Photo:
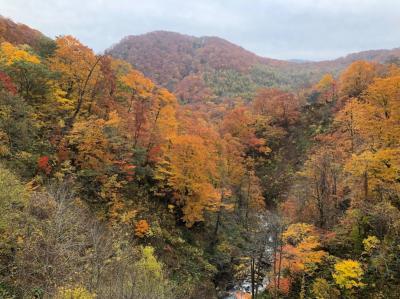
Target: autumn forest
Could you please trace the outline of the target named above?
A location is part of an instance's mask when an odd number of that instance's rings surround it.
[[[400,298],[400,49],[355,53],[340,59],[317,62],[295,62],[260,57],[223,39],[215,37],[196,37],[164,31],[126,37],[100,55],[72,35],[61,35],[53,39],[25,25],[0,16],[0,298],[115,299],[308,298]]]

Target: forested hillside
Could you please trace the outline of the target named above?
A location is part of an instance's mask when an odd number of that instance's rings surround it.
[[[298,64],[261,58],[218,38],[194,38],[162,32],[150,34],[132,48],[128,48],[131,38],[110,50],[113,56],[97,54],[72,36],[61,36],[53,40],[41,36],[42,42],[36,43],[36,30],[29,39],[15,40],[0,31],[0,257],[0,298],[125,298],[140,299],[183,298],[400,298],[400,66],[395,59],[383,62],[355,61],[337,75],[338,69],[311,80]],[[276,81],[270,70],[287,70],[299,67],[298,71]]]
[[[42,48],[43,44],[50,43],[49,39],[40,32],[24,24],[18,24],[9,19],[6,18],[0,15],[0,42],[6,41],[15,44],[26,44],[36,49]]]
[[[313,62],[297,62],[272,59],[258,56],[238,46],[218,37],[195,37],[167,31],[157,31],[142,35],[126,37],[106,51],[116,58],[125,59],[157,83],[176,93],[178,100],[183,102],[194,101],[219,101],[224,98],[239,96],[247,100],[253,99],[258,88],[274,87],[294,92],[302,88],[308,88],[315,84],[326,73],[338,74],[354,61],[364,60],[382,63],[400,58],[400,49],[386,50],[376,50],[350,54],[344,57],[329,61]]]
[[[198,90],[208,89],[207,96],[201,100],[212,100],[217,101],[225,97],[240,96],[250,101],[258,87],[280,87],[286,90],[290,90],[307,85],[321,74],[321,70],[308,67],[304,67],[300,64],[279,60],[260,57],[238,46],[218,37],[194,37],[166,31],[159,31],[137,36],[129,36],[106,51],[111,55],[129,62],[157,83],[177,93],[179,99],[186,102],[193,97],[197,99]]]

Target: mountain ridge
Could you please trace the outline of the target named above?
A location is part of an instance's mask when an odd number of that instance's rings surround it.
[[[178,91],[194,98],[193,90],[207,90],[207,95],[211,89],[216,97],[235,97],[250,98],[256,89],[263,87],[276,87],[288,90],[292,90],[314,84],[319,77],[325,73],[336,75],[355,60],[368,60],[382,63],[390,59],[400,57],[400,48],[371,50],[352,53],[332,60],[316,61],[282,60],[260,56],[248,50],[225,39],[215,36],[203,36],[199,37],[166,30],[159,30],[137,35],[128,35],[107,49],[105,53],[127,61],[157,84],[165,87],[174,92]],[[38,49],[47,37],[39,31],[31,28],[24,24],[17,23],[0,15],[0,40],[18,44],[26,44]]]
[[[25,24],[21,23],[14,22],[14,21],[1,15],[0,16],[0,42],[5,41],[15,44],[27,44],[33,47],[36,47],[38,42],[41,38],[45,38],[46,36],[38,30],[32,28]]]
[[[256,53],[230,41],[221,37],[212,35],[207,35],[197,36],[178,32],[174,31],[162,30],[161,29],[144,33],[132,35],[128,35],[124,37],[118,42],[115,43],[104,51],[108,52],[117,45],[122,42],[129,41],[133,39],[154,35],[162,34],[173,35],[192,39],[193,40],[218,40],[222,42],[227,43],[243,50],[254,55],[263,60],[292,63],[312,63],[314,64],[331,62],[336,61],[353,61],[362,59],[369,60],[382,59],[382,56],[388,55],[400,55],[400,47],[389,48],[389,49],[384,48],[363,50],[349,53],[332,59],[315,60],[303,59],[299,58],[285,59],[280,59],[267,56],[260,55]]]
[[[326,63],[336,61],[350,61],[360,60],[362,57],[366,60],[382,59],[382,56],[389,56],[391,55],[400,56],[400,47],[388,49],[383,48],[379,49],[374,49],[352,52],[342,56],[333,59],[317,60],[300,59],[296,58],[290,59],[279,59],[271,57],[267,57],[255,53],[226,39],[212,35],[197,36],[173,31],[163,30],[161,29],[135,35],[127,35],[115,43],[105,50],[107,52],[115,46],[122,42],[135,38],[161,33],[165,34],[165,33],[193,39],[219,40],[234,46],[254,55],[261,59],[278,62],[297,63],[299,64],[310,63],[316,64],[321,63]],[[11,19],[0,14],[0,39],[14,43],[24,43],[32,46],[36,40],[41,37],[48,37],[38,30],[33,28],[26,24],[20,22],[16,22]],[[16,35],[21,35],[18,37],[14,36]]]
[[[233,81],[240,81],[240,84],[254,85],[248,90],[249,92],[260,87],[277,87],[287,89],[292,89],[311,85],[324,73],[337,74],[347,66],[357,60],[368,60],[382,63],[393,57],[400,57],[400,48],[381,50],[372,50],[353,53],[332,60],[318,61],[291,61],[262,57],[242,47],[222,38],[213,36],[206,36],[198,37],[165,30],[160,30],[138,35],[129,35],[106,50],[108,54],[127,61],[154,81],[172,91],[179,89],[183,80],[191,76],[197,76],[196,80],[205,81],[222,80],[224,84],[229,84]],[[222,96],[238,95],[233,90],[232,86],[225,86],[223,91],[216,93]],[[212,88],[213,82],[198,82],[199,85],[206,85]]]

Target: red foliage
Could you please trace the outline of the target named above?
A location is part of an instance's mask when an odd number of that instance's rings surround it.
[[[0,71],[0,87],[2,87],[6,90],[14,95],[18,94],[17,93],[17,89],[12,80],[8,75],[3,72]]]
[[[151,148],[150,149],[148,155],[148,160],[151,162],[158,162],[160,159],[160,155],[162,150],[160,146],[161,145],[158,145]]]
[[[111,55],[128,61],[158,84],[173,90],[177,89],[180,81],[191,75],[200,76],[211,69],[222,70],[234,70],[238,72],[245,73],[249,71],[254,65],[261,64],[269,65],[286,64],[286,62],[260,57],[238,46],[218,37],[197,37],[179,34],[174,32],[159,31],[137,36],[128,36],[110,50]]]
[[[135,170],[136,166],[131,164],[128,161],[124,160],[117,160],[113,162],[116,166],[118,166],[123,175],[125,175],[125,176],[128,181],[132,181],[135,173]]]
[[[15,23],[9,19],[0,16],[0,42],[7,41],[13,44],[27,44],[33,47],[37,46],[37,41],[44,36],[40,32],[29,27],[27,25]]]
[[[47,156],[41,156],[38,160],[37,165],[38,163],[38,168],[42,171],[47,175],[49,175],[50,174],[52,169],[50,164],[49,163],[49,157]]]
[[[212,90],[208,87],[206,85],[201,76],[195,75],[189,75],[179,82],[176,87],[175,93],[180,100],[184,103],[200,103],[206,101],[212,97]]]

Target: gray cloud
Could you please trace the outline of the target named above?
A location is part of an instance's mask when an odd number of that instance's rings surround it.
[[[0,0],[0,14],[31,26],[51,37],[63,34],[72,34],[97,51],[102,51],[125,36],[131,34],[140,34],[155,30],[169,30],[198,36],[207,35],[220,36],[240,45],[262,56],[285,59],[296,58],[316,60],[334,58],[353,52],[371,49],[400,47],[400,0],[243,0],[140,0],[14,0]]]

